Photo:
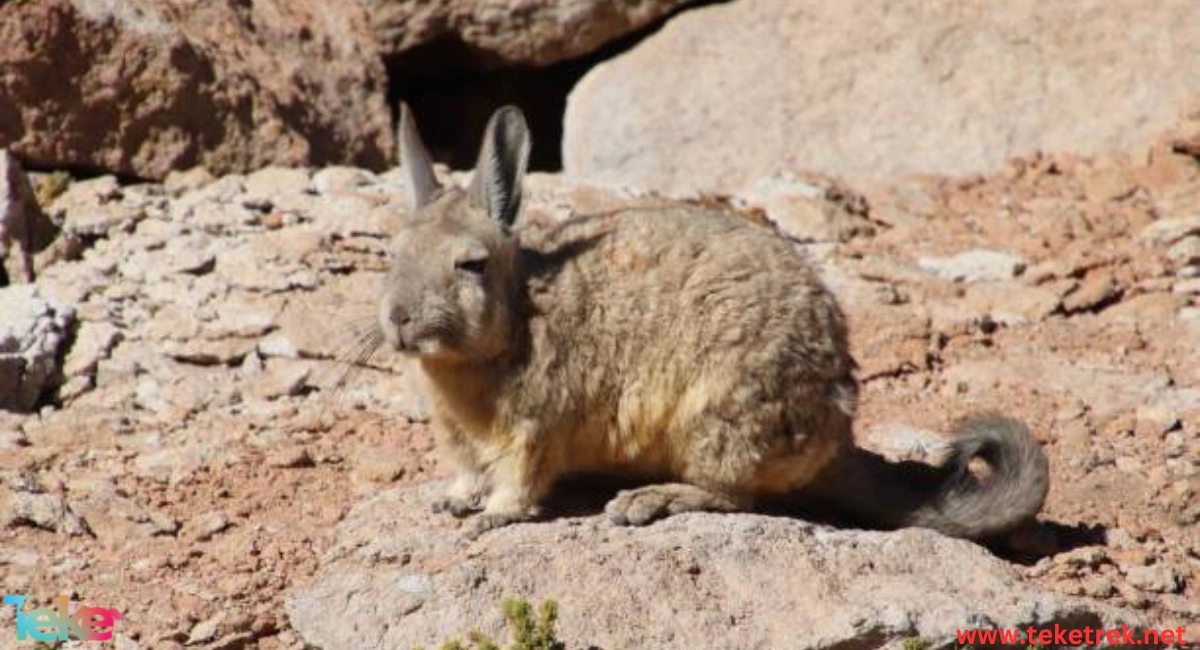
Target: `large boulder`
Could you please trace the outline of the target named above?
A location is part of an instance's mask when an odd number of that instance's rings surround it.
[[[389,162],[393,144],[385,97],[386,77],[361,7],[352,0],[259,0],[255,2],[170,3],[159,0],[47,0],[0,3],[0,132],[0,147],[8,147],[31,167],[80,168],[158,179],[173,170],[202,164],[215,172],[243,171],[269,164],[318,164],[343,161],[378,168]]]
[[[358,0],[367,8],[382,49],[386,55],[401,54],[415,47],[442,39],[451,39],[465,45],[478,56],[477,64],[488,66],[521,65],[544,66],[590,53],[610,41],[645,26],[694,0],[623,0],[617,3],[606,0],[491,0]]]
[[[690,514],[673,517],[645,528],[617,527],[598,515],[505,527],[472,540],[466,524],[429,512],[436,484],[390,490],[359,504],[344,521],[314,583],[294,591],[287,605],[291,623],[309,645],[328,649],[437,647],[442,639],[474,628],[502,637],[500,603],[506,597],[558,600],[561,609],[560,630],[567,647],[642,648],[657,650],[881,647],[888,641],[919,635],[935,648],[956,647],[955,629],[1106,626],[1140,623],[1135,615],[1086,601],[1056,595],[1020,580],[1013,569],[977,545],[916,528],[892,533],[837,530],[792,519],[748,514]]]
[[[589,71],[569,96],[563,145],[565,170],[572,175],[669,191],[735,191],[755,180],[791,170],[812,170],[852,177],[878,177],[917,172],[968,174],[994,169],[1011,156],[1044,150],[1089,154],[1138,149],[1171,124],[1200,93],[1200,28],[1194,0],[1014,0],[1007,2],[924,0],[822,2],[818,0],[744,0],[685,11],[635,48]]]

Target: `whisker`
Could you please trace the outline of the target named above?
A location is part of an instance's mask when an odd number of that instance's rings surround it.
[[[320,399],[320,406],[317,422],[319,426],[328,428],[327,417],[333,406],[344,394],[344,390],[356,372],[365,367],[370,367],[370,362],[382,345],[384,338],[373,318],[349,326],[346,344],[338,345],[331,357],[332,365],[330,369],[332,381],[319,383],[323,393]]]

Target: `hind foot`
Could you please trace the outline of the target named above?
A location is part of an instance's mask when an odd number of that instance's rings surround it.
[[[481,499],[477,497],[464,497],[445,495],[433,501],[431,509],[433,513],[441,513],[445,512],[450,514],[456,518],[463,518],[482,510]]]
[[[605,512],[614,524],[640,526],[672,515],[695,511],[728,512],[747,509],[748,503],[689,484],[673,483],[653,485],[619,492],[605,507]]]
[[[448,512],[457,518],[462,518],[483,509],[483,501],[487,487],[482,477],[471,473],[463,473],[458,476],[444,494],[437,498],[432,505],[432,511],[436,513]]]

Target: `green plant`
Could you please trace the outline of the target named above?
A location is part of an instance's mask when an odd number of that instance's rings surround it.
[[[448,639],[440,646],[440,650],[565,650],[565,645],[557,639],[556,630],[558,607],[556,601],[550,600],[543,602],[535,618],[533,607],[526,599],[507,599],[503,602],[502,610],[513,638],[511,644],[502,649],[493,639],[474,629],[467,636],[467,644],[456,638]]]
[[[927,650],[929,647],[929,642],[919,637],[917,636],[904,638],[901,642],[900,646],[901,650]]]

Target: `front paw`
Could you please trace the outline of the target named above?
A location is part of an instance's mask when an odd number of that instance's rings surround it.
[[[529,517],[516,514],[493,514],[483,513],[471,519],[465,532],[465,537],[470,540],[474,540],[486,533],[512,524],[530,520]]]
[[[463,518],[471,514],[482,510],[481,500],[479,496],[473,496],[465,497],[457,495],[448,494],[441,497],[434,501],[432,505],[432,511],[436,513],[448,512],[453,516],[457,518]]]

